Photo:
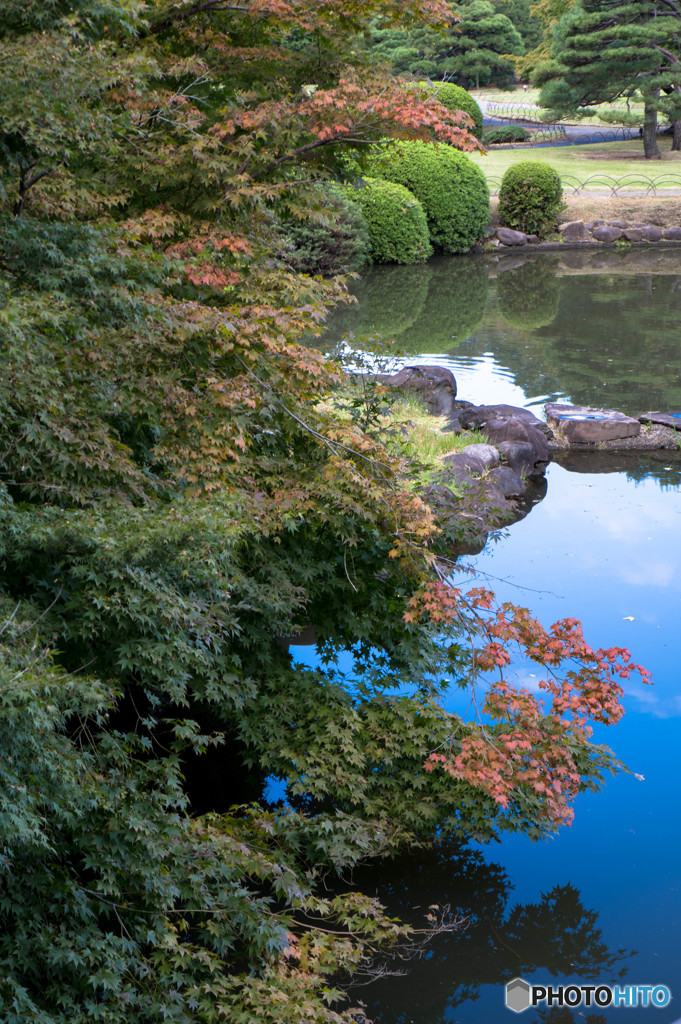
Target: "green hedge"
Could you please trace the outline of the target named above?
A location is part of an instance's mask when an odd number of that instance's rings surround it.
[[[507,143],[527,141],[531,136],[530,132],[518,125],[506,125],[490,128],[484,132],[482,140],[485,145],[502,144]]]
[[[521,161],[508,168],[503,177],[499,193],[498,214],[501,224],[511,228],[544,237],[557,230],[557,215],[563,207],[561,181],[558,172],[549,164],[538,161]]]
[[[438,100],[449,110],[453,112],[460,110],[470,115],[474,123],[472,132],[478,139],[482,139],[483,127],[483,115],[481,109],[472,95],[465,89],[452,83],[434,83],[433,85],[423,82],[418,84],[421,90],[429,95],[436,94]]]
[[[394,141],[369,158],[370,172],[377,177],[399,184],[409,189],[421,203],[425,211],[432,243],[444,253],[467,252],[482,237],[489,222],[489,190],[483,173],[477,165],[464,154],[446,145],[414,141]]]
[[[432,254],[426,215],[420,202],[407,188],[398,183],[367,177],[360,187],[345,186],[344,193],[361,208],[368,227],[372,261],[379,263],[396,262],[406,264],[422,262]]]

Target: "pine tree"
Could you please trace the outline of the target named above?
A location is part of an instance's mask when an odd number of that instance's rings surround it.
[[[538,66],[532,78],[543,86],[539,101],[557,116],[588,110],[597,104],[640,93],[644,100],[645,108],[642,132],[646,158],[660,157],[656,139],[658,112],[664,110],[674,122],[681,111],[679,91],[681,80],[679,33],[681,29],[681,9],[663,0],[632,0],[617,3],[610,0],[584,0],[562,18],[555,27],[553,39],[553,60]]]

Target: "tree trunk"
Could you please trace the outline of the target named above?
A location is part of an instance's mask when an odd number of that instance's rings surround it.
[[[661,159],[661,154],[657,142],[657,121],[658,117],[657,104],[657,96],[645,98],[643,133],[644,153],[646,159]]]
[[[673,135],[672,150],[677,151],[681,150],[681,119],[677,119],[672,122],[673,126]]]

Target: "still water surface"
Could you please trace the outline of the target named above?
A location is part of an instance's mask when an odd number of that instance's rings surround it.
[[[670,1024],[681,1017],[681,454],[664,452],[551,463],[546,496],[530,513],[468,562],[488,577],[499,598],[526,605],[546,623],[571,615],[581,618],[591,646],[623,645],[654,674],[652,689],[633,679],[627,689],[627,714],[620,724],[597,733],[644,782],[624,773],[610,780],[603,791],[578,799],[574,826],[542,844],[513,836],[494,846],[453,849],[423,860],[407,859],[387,871],[360,879],[398,913],[413,919],[431,903],[448,904],[469,921],[466,930],[440,941],[403,977],[383,980],[355,993],[382,1024],[475,1024],[503,1022]],[[505,402],[531,408],[541,416],[545,400],[612,406],[633,415],[650,409],[681,411],[681,254],[652,249],[644,253],[544,256],[528,263],[511,256],[495,265],[467,257],[434,261],[423,267],[376,267],[355,286],[359,304],[333,317],[328,336],[352,332],[352,343],[380,331],[408,353],[405,360],[449,366],[457,379],[460,397],[479,403]],[[667,1008],[574,1009],[514,1014],[503,1007],[503,983],[518,975],[535,984],[666,984],[674,997]],[[537,687],[531,669],[519,667],[519,682]],[[465,697],[453,694],[449,710],[466,711]]]

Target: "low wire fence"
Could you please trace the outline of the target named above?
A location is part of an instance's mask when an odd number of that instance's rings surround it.
[[[617,196],[619,193],[629,191],[646,196],[653,195],[674,189],[681,191],[681,173],[670,173],[660,174],[654,178],[643,174],[634,173],[618,178],[603,174],[594,174],[583,180],[571,175],[561,175],[561,180],[565,194],[574,195],[590,191]],[[489,177],[488,182],[491,194],[497,195],[501,184],[501,178]]]
[[[541,125],[540,110],[536,105],[509,102],[485,101],[483,112],[491,117],[505,117],[514,120],[522,119]],[[610,107],[608,111],[614,114],[621,112],[622,114],[629,113],[624,107],[620,108]],[[580,122],[587,124],[589,122]]]
[[[629,128],[596,129],[586,132],[581,128],[579,137],[569,134],[569,126],[561,124],[543,126],[535,130],[534,124],[504,121],[503,125],[499,123],[498,128],[511,123],[521,127],[525,127],[531,131],[531,136],[523,141],[518,141],[502,144],[507,148],[531,148],[536,146],[557,145],[579,142],[583,144],[590,143],[622,141],[635,137],[637,133]],[[497,127],[494,123],[485,125],[490,128]]]

